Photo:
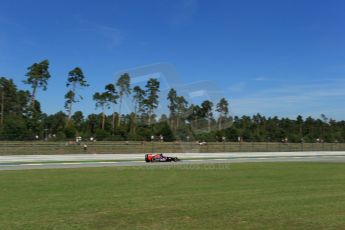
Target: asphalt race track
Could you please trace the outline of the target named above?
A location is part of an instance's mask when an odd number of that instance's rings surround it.
[[[145,154],[82,154],[60,155],[24,155],[0,156],[0,170],[13,170],[36,169],[63,168],[105,167],[128,166],[170,166],[179,165],[198,164],[231,163],[260,162],[345,162],[345,152],[341,151],[337,152],[268,152],[246,153],[186,153],[164,154],[170,156],[176,156],[180,158],[182,162],[166,163],[146,163],[143,159]]]

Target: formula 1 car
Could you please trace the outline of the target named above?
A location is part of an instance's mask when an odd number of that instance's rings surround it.
[[[145,161],[148,162],[176,162],[180,161],[180,159],[176,157],[171,157],[165,156],[162,154],[145,154]]]

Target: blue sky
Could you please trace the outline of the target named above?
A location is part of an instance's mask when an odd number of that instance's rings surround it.
[[[29,65],[46,58],[50,60],[52,77],[46,92],[38,91],[38,97],[45,112],[53,113],[63,109],[66,77],[69,71],[77,66],[82,68],[91,86],[81,92],[85,99],[75,107],[87,113],[96,112],[91,98],[94,92],[103,90],[104,85],[112,81],[118,72],[129,69],[135,69],[155,63],[167,63],[173,65],[178,73],[178,78],[186,85],[184,89],[190,87],[199,92],[189,95],[197,101],[202,96],[200,92],[216,91],[230,100],[232,114],[238,115],[260,113],[269,116],[285,116],[294,117],[298,115],[319,117],[322,113],[336,119],[345,119],[345,1],[294,0],[284,1],[250,0],[230,1],[182,0],[113,1],[109,0],[92,1],[72,0],[49,1],[33,0],[29,1],[9,0],[0,0],[0,75],[12,78],[20,88],[29,88],[21,83]]]

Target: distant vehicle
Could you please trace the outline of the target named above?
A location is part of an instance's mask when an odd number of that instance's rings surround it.
[[[145,154],[145,161],[148,162],[176,162],[180,161],[180,159],[176,157],[173,157],[165,156],[162,154]]]

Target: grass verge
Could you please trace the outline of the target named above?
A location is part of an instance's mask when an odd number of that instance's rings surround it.
[[[129,167],[68,169],[31,170],[19,171],[0,171],[0,229],[169,229],[345,229],[345,164],[329,163],[248,163],[246,164],[229,164]]]

